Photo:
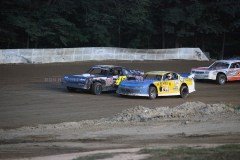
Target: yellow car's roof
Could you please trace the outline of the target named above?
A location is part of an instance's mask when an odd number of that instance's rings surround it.
[[[173,73],[170,71],[149,71],[151,72],[146,72],[145,74],[158,75],[163,75],[167,73]]]

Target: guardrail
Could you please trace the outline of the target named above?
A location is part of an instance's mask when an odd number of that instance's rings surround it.
[[[179,59],[192,60],[207,61],[209,60],[203,52],[198,48],[186,48],[164,49],[134,49],[122,48],[100,47],[90,47],[86,48],[64,48],[58,49],[60,48],[52,49],[4,49],[0,50],[0,64],[11,63],[42,63],[65,62],[83,61],[96,60],[132,60],[130,61],[137,60],[162,60]]]

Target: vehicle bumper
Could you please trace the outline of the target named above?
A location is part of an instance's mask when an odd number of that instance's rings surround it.
[[[200,79],[198,80],[203,79],[205,79],[208,80],[206,79],[211,80],[216,80],[216,76],[207,74],[194,74],[194,79]]]
[[[189,92],[190,93],[197,91],[195,89],[195,85],[190,85],[192,86],[188,86]]]
[[[119,87],[116,92],[118,93],[116,94],[131,96],[145,96],[145,97],[149,96],[147,92],[148,91],[146,91],[143,89],[139,89],[125,88]]]
[[[66,82],[62,82],[62,86],[64,87],[68,87],[80,89],[88,89],[87,85],[86,84],[78,83],[72,83]]]

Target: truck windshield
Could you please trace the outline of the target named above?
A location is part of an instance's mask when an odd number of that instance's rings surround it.
[[[223,69],[227,69],[229,66],[229,64],[224,62],[216,62],[210,66],[209,69],[214,70]]]

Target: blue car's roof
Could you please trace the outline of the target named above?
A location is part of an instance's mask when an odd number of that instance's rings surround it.
[[[91,68],[108,68],[106,69],[115,68],[124,68],[120,66],[110,65],[96,65]]]

